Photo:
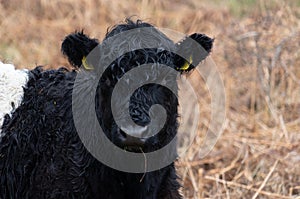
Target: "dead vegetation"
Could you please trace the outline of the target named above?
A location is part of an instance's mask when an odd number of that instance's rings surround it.
[[[59,52],[61,41],[65,35],[75,30],[83,29],[92,36],[101,40],[104,36],[108,27],[121,21],[127,16],[137,16],[154,24],[159,27],[169,28],[188,34],[194,32],[203,32],[215,38],[215,46],[211,57],[216,64],[223,78],[226,94],[226,119],[224,127],[224,132],[211,152],[204,158],[200,158],[199,151],[203,134],[207,130],[211,111],[208,107],[211,100],[207,91],[200,91],[202,111],[200,120],[199,135],[187,152],[185,156],[178,161],[177,165],[183,185],[182,193],[188,198],[300,198],[300,58],[300,9],[298,1],[262,0],[255,0],[248,12],[238,15],[231,9],[237,9],[234,5],[221,1],[200,1],[194,0],[182,1],[134,0],[124,1],[92,0],[36,1],[0,0],[0,60],[13,63],[19,67],[33,68],[37,65],[45,65],[52,67],[67,66],[67,62]],[[198,87],[206,86],[202,82]]]

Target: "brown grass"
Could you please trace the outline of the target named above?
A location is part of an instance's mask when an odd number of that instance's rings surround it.
[[[186,0],[188,1],[131,0],[127,1],[89,0],[38,1],[0,0],[0,60],[13,63],[20,68],[32,68],[38,65],[47,65],[51,67],[68,66],[67,62],[60,52],[60,45],[64,36],[75,30],[83,29],[91,36],[102,39],[108,27],[121,21],[127,16],[135,15],[158,26],[176,30],[187,34],[195,32],[202,32],[215,38],[215,46],[211,56],[222,75],[224,81],[226,93],[226,110],[227,116],[223,133],[212,151],[204,158],[199,157],[199,148],[203,134],[207,129],[211,111],[203,109],[199,131],[199,137],[191,146],[185,156],[178,161],[177,165],[183,185],[182,193],[188,198],[300,198],[300,55],[300,9],[295,1],[265,0],[257,0],[247,14],[239,15],[231,12],[233,5],[222,1],[218,1],[222,6],[209,1]],[[210,101],[208,92],[201,90],[202,104],[207,109]]]

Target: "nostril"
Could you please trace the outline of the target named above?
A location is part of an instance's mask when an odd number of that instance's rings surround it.
[[[122,141],[126,140],[127,136],[128,136],[125,132],[120,129],[118,129],[119,138],[122,140],[120,141]]]
[[[122,136],[126,138],[127,136],[127,134],[121,130],[120,133]]]

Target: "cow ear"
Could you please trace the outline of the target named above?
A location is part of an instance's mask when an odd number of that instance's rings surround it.
[[[76,67],[80,67],[82,66],[86,69],[92,69],[87,63],[86,58],[89,53],[99,44],[98,40],[93,38],[90,38],[81,31],[80,32],[76,32],[68,35],[69,36],[66,36],[62,43],[61,48],[62,53],[67,57],[70,63],[71,64]]]
[[[214,39],[212,39],[204,34],[202,34],[194,33],[176,44],[176,53],[175,58],[176,70],[182,72],[187,72],[193,69],[194,68],[202,61],[208,56],[212,49]]]

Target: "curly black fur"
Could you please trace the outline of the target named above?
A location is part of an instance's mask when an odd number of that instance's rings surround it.
[[[124,199],[177,199],[182,198],[178,191],[180,187],[173,163],[159,170],[146,173],[142,181],[143,174],[128,173],[115,170],[106,166],[94,158],[86,149],[79,138],[74,125],[72,110],[72,94],[75,78],[79,72],[88,72],[83,69],[78,71],[70,71],[63,69],[44,71],[39,67],[29,72],[29,80],[26,87],[22,104],[16,109],[11,118],[6,118],[3,127],[4,136],[0,145],[0,199],[46,199],[50,198],[57,199],[61,198]],[[111,94],[117,82],[127,71],[146,63],[161,63],[177,69],[183,61],[167,50],[146,48],[123,54],[109,66],[99,81],[96,97],[96,109],[98,120],[106,135],[113,143],[122,148],[117,136],[123,132],[117,127],[111,112]],[[154,84],[147,84],[136,90],[130,99],[130,115],[137,124],[144,126],[150,122],[149,109],[153,104],[161,104],[167,112],[167,120],[165,126],[158,134],[147,139],[143,147],[143,152],[150,152],[165,146],[177,133],[177,110],[178,102],[176,96],[162,86]],[[62,45],[62,51],[75,66],[80,66],[82,57],[87,55],[99,42],[95,39],[90,39],[81,32],[77,32],[66,37]],[[126,23],[115,26],[106,36],[103,42],[115,34],[128,30],[140,27],[152,27],[151,25],[140,21],[134,22],[128,19]],[[212,46],[212,40],[203,35],[198,34],[191,37],[204,46],[209,53]],[[167,40],[171,48],[185,47],[184,42],[176,45],[159,32],[155,42],[159,44],[161,40]],[[94,78],[95,73],[90,73],[90,78],[81,83],[87,85],[95,83]],[[166,81],[174,81],[175,76],[166,77]],[[198,63],[207,56],[195,59]],[[89,92],[85,90],[83,97],[88,97]],[[125,103],[120,99],[120,104]],[[193,62],[192,66],[198,64]],[[135,38],[135,42],[140,42]],[[124,42],[134,42],[130,40]]]

